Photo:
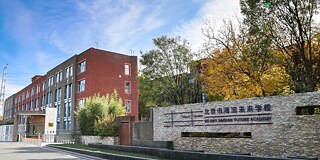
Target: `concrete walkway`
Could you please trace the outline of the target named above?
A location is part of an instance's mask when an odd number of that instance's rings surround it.
[[[87,160],[96,159],[101,160],[101,158],[98,158],[81,154],[77,154],[58,150],[53,150],[45,147],[41,147],[33,145],[17,142],[0,142],[0,159],[3,160]]]

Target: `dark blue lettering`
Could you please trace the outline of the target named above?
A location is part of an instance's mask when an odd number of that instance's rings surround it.
[[[214,108],[211,109],[211,114],[216,114],[216,109]]]
[[[239,113],[245,113],[245,107],[244,106],[240,106],[239,109]]]
[[[228,113],[226,114],[230,113],[230,108],[229,107],[225,107],[224,109],[224,113]]]
[[[271,105],[269,104],[265,104],[264,107],[264,111],[271,111]]]
[[[220,115],[221,114],[223,113],[223,109],[222,108],[218,108],[217,111]]]
[[[247,112],[253,112],[254,111],[254,107],[250,105],[248,106],[247,107]]]
[[[205,115],[209,115],[209,109],[205,109]]]
[[[255,105],[255,108],[257,112],[261,112],[262,110],[262,106],[260,105]]]
[[[231,113],[237,113],[237,107],[231,107]]]

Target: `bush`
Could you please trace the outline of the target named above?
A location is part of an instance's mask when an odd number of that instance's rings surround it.
[[[79,109],[77,116],[79,121],[80,129],[83,135],[90,135],[111,136],[118,136],[119,126],[116,122],[116,117],[125,115],[125,109],[122,102],[121,98],[119,98],[117,93],[115,90],[111,95],[107,94],[106,96],[95,95],[91,97],[86,98],[84,108]]]
[[[119,129],[120,125],[117,123],[113,122],[109,123],[104,121],[100,121],[95,123],[95,127],[94,127],[96,135],[104,137],[113,136],[118,136],[119,134]]]

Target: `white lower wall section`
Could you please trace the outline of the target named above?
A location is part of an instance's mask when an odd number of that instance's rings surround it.
[[[0,126],[0,141],[13,141],[13,125],[2,125],[4,126]]]

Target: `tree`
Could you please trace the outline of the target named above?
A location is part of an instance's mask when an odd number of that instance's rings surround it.
[[[116,117],[125,115],[125,109],[122,102],[121,98],[119,98],[117,92],[115,91],[110,95],[108,94],[104,96],[96,95],[86,98],[85,102],[85,106],[79,110],[77,115],[79,122],[81,131],[83,135],[92,135],[109,136],[118,134],[118,127],[115,121]]]
[[[274,57],[277,56],[277,52],[271,50],[271,44],[269,40],[265,38],[261,38],[252,33],[251,29],[244,26],[240,22],[237,29],[231,21],[224,21],[224,27],[217,32],[215,32],[214,27],[210,22],[207,23],[207,27],[202,31],[207,40],[204,46],[209,53],[208,57],[202,60],[202,69],[201,76],[204,82],[207,92],[211,95],[221,96],[225,99],[235,99],[251,97],[275,95],[288,92],[290,82],[284,68],[274,63]]]
[[[317,4],[318,0],[289,0],[285,1],[279,0],[272,0],[270,6],[268,7],[264,5],[265,0],[240,0],[241,10],[242,13],[245,17],[244,23],[250,27],[254,34],[258,34],[261,36],[271,40],[275,47],[272,49],[277,49],[282,55],[278,59],[279,64],[285,67],[286,71],[290,76],[293,82],[293,89],[297,92],[302,92],[315,91],[320,79],[320,52],[319,25],[314,22],[314,17],[319,11],[319,5]]]
[[[142,54],[140,62],[143,67],[141,74],[139,78],[139,88],[140,104],[144,104],[147,106],[166,106],[174,104],[181,105],[179,104],[189,103],[192,92],[193,87],[192,79],[194,78],[190,73],[190,67],[193,61],[193,55],[191,52],[190,46],[186,40],[183,40],[179,37],[171,38],[164,36],[156,38],[152,40],[156,48],[146,52]]]

